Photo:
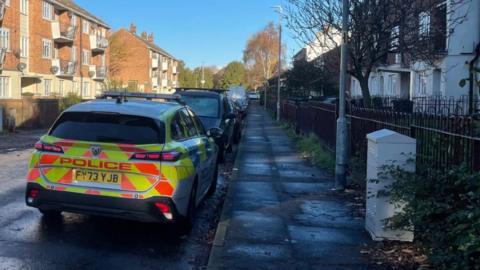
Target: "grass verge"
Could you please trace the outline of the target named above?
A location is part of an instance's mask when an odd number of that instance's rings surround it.
[[[334,153],[332,153],[318,137],[312,133],[306,136],[296,134],[294,128],[290,125],[286,123],[281,123],[280,125],[284,130],[289,138],[291,138],[296,144],[298,148],[301,153],[302,157],[310,162],[315,166],[327,171],[328,173],[333,174],[335,167],[335,158]]]

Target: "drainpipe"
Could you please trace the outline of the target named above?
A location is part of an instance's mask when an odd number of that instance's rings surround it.
[[[474,106],[474,84],[475,84],[474,80],[475,76],[474,75],[475,69],[475,65],[478,60],[480,57],[480,43],[476,46],[475,51],[475,57],[470,61],[469,66],[469,74],[470,72],[469,79],[469,114],[472,115],[475,113]]]
[[[80,97],[83,101],[83,69],[82,59],[83,51],[83,22],[84,18],[82,16],[81,20],[78,20],[80,25],[80,37],[79,56],[81,57],[77,58],[80,60],[78,62],[80,74],[80,82],[79,91]]]

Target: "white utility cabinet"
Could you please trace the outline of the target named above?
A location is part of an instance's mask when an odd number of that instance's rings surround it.
[[[416,140],[412,138],[387,129],[383,129],[367,135],[368,143],[367,172],[367,191],[366,214],[366,228],[373,240],[378,241],[385,240],[408,241],[413,241],[413,232],[408,230],[391,230],[385,226],[385,219],[390,218],[395,214],[402,210],[403,205],[394,205],[391,201],[390,197],[384,193],[378,196],[379,191],[384,191],[391,185],[393,180],[389,177],[386,179],[380,179],[383,166],[395,164],[402,167],[406,170],[413,171],[415,168],[414,162],[407,162],[416,156]]]

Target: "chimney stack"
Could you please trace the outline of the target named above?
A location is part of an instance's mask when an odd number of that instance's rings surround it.
[[[155,42],[154,41],[154,34],[152,33],[151,32],[148,36],[148,41],[151,43]]]
[[[130,33],[135,34],[136,34],[137,28],[135,24],[133,23],[130,24],[130,30],[129,28]]]
[[[144,40],[147,40],[148,38],[148,36],[146,32],[144,30],[141,34],[141,38]]]

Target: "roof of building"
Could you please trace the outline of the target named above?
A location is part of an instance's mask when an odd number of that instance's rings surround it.
[[[109,28],[110,28],[110,26],[102,20],[83,8],[78,5],[72,0],[50,0],[51,2],[55,4],[63,7],[74,12],[75,13],[88,19],[104,27]]]
[[[117,113],[127,115],[131,115],[147,117],[156,119],[161,118],[164,113],[174,108],[178,108],[182,106],[178,103],[174,102],[163,102],[149,101],[137,99],[128,99],[128,101],[119,103],[114,99],[97,99],[91,101],[80,103],[73,106],[66,110],[66,112],[94,112]]]
[[[127,30],[128,29],[122,29],[125,31],[131,34],[135,37],[140,41],[144,43],[147,47],[156,52],[160,54],[164,55],[173,59],[174,60],[178,61],[179,60],[165,50],[161,48],[157,45],[156,44],[145,39],[135,33],[133,33]]]

